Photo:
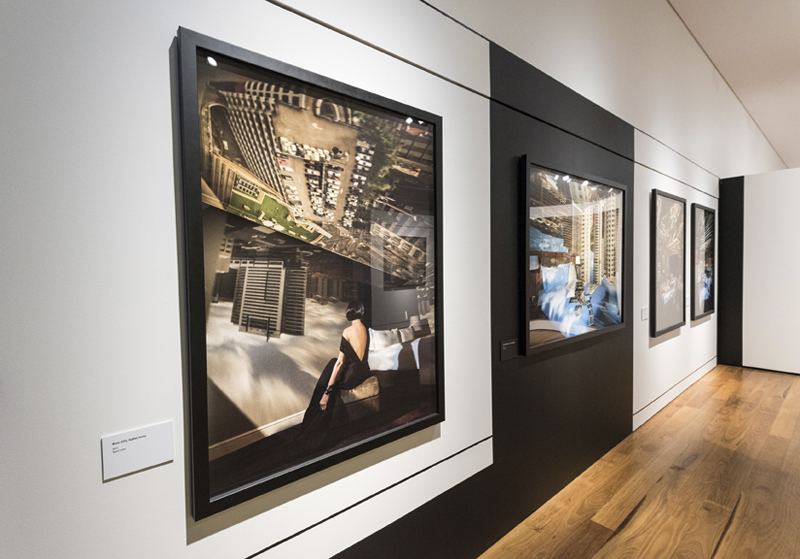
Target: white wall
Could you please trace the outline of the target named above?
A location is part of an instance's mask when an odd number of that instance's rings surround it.
[[[691,288],[688,280],[691,268],[691,204],[697,203],[716,210],[718,206],[718,179],[637,130],[635,134],[635,148],[637,163],[634,169],[635,214],[634,235],[634,367],[633,427],[637,428],[689,386],[716,366],[717,318],[716,313],[696,321],[691,321]],[[685,284],[685,308],[686,324],[678,329],[657,338],[650,338],[649,308],[650,264],[650,221],[651,193],[652,189],[659,189],[686,199],[685,249],[687,280]]]
[[[797,311],[799,307],[795,294],[800,273],[800,262],[797,241],[800,236],[800,221],[796,210],[800,207],[800,168],[744,177],[743,310],[742,343],[742,362],[746,366],[800,374],[800,353],[797,349],[798,340]]]
[[[784,168],[783,163],[692,37],[666,0],[560,0],[428,0],[430,3],[543,71],[719,177],[756,173]]]
[[[218,558],[248,556],[491,435],[489,319],[489,128],[487,99],[423,71],[428,69],[484,95],[489,92],[488,43],[418,1],[296,0],[290,4],[326,25],[315,23],[262,0],[175,0],[40,2],[7,0],[0,5],[0,236],[3,245],[0,273],[0,557]],[[188,518],[175,220],[169,48],[179,25],[444,116],[445,333],[448,419],[440,428],[417,434],[198,523]],[[433,4],[639,128],[636,138],[636,247],[634,298],[637,309],[647,305],[647,199],[650,188],[660,188],[716,208],[716,177],[778,169],[780,162],[664,0],[608,1],[432,0]],[[491,441],[484,442],[269,551],[263,557],[326,557],[358,541],[491,463]],[[714,363],[714,316],[653,345],[643,321],[634,323],[635,426]],[[174,463],[101,484],[99,437],[173,418],[176,456]],[[419,66],[412,66],[324,26],[331,26]]]
[[[637,428],[716,364],[716,314],[693,323],[687,308],[687,326],[652,341],[649,335],[649,322],[641,320],[641,309],[649,306],[649,195],[653,187],[687,198],[687,211],[693,202],[717,209],[718,178],[784,168],[782,162],[666,0],[566,0],[558,3],[544,0],[429,0],[430,3],[636,127],[635,139],[634,374],[633,427]]]
[[[0,557],[216,558],[249,556],[491,436],[489,269],[476,263],[489,261],[489,158],[462,155],[489,152],[489,106],[485,98],[262,0],[113,2],[82,0],[78,2],[4,2],[0,8],[0,175],[4,195],[0,207],[0,230],[3,241],[0,343]],[[444,123],[444,309],[447,419],[442,425],[373,451],[196,524],[188,517],[181,352],[169,48],[180,25],[442,116]],[[325,1],[305,3],[318,15],[352,14],[347,23],[371,41],[480,90],[488,89],[487,43],[415,0],[396,0],[387,13],[365,0],[340,0],[333,11]],[[492,463],[490,439],[269,551],[263,557],[327,557],[356,542]],[[99,438],[170,419],[175,421],[175,462],[102,484]]]

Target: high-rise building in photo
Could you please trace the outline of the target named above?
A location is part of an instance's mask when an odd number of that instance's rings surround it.
[[[435,149],[434,135],[425,130],[411,126],[405,126],[400,135],[400,148],[396,154],[397,158],[404,160],[410,163],[415,167],[430,172],[433,168]]]
[[[231,318],[231,322],[239,326],[239,330],[256,334],[270,336],[281,332],[294,335],[304,335],[305,319],[305,297],[308,272],[307,253],[296,247],[277,247],[267,250],[257,251],[252,255],[241,256],[237,254],[239,264]]]
[[[621,238],[619,226],[619,218],[621,210],[621,196],[610,196],[599,201],[596,238],[597,254],[595,269],[596,278],[594,282],[599,284],[604,275],[611,284],[615,284],[618,270],[618,257],[621,253]]]
[[[212,83],[224,100],[229,124],[249,170],[270,188],[279,193],[282,201],[285,197],[277,161],[277,156],[279,149],[272,117],[275,110],[275,101],[270,91],[261,90],[257,87],[261,82],[216,82]],[[281,94],[289,96],[289,91]]]

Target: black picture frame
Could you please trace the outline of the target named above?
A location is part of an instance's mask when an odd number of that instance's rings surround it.
[[[520,158],[519,167],[521,189],[520,214],[520,290],[523,296],[520,325],[521,352],[528,356],[617,331],[626,327],[623,310],[623,292],[630,287],[624,284],[626,260],[625,255],[625,242],[627,186],[610,180],[578,175],[539,164],[527,153]],[[579,332],[569,329],[563,333],[565,325],[552,316],[545,313],[541,304],[539,284],[545,285],[531,268],[531,262],[536,258],[536,268],[543,273],[545,267],[538,262],[548,253],[533,249],[531,244],[532,208],[541,207],[533,204],[534,174],[538,177],[546,175],[556,188],[586,189],[587,193],[600,189],[613,196],[617,206],[613,211],[615,241],[613,245],[614,270],[611,282],[613,292],[603,283],[606,277],[602,277],[600,281],[585,286],[581,271],[576,272],[576,283],[580,289],[582,298],[585,292],[589,297],[587,301],[574,301],[587,315],[588,325]],[[580,270],[582,265],[579,254],[564,245],[558,255],[548,255],[551,259],[560,255],[570,267]],[[596,289],[600,286],[614,297],[604,297],[614,301],[613,306],[604,301],[598,307],[598,313],[594,314],[591,295],[586,288],[594,286],[592,293],[600,294]],[[537,317],[547,328],[532,330],[531,325]],[[575,208],[571,197],[569,203],[564,202],[563,208]],[[594,260],[590,274],[594,277]],[[572,233],[572,222],[566,225]],[[600,322],[601,315],[605,317],[604,322]],[[613,313],[606,311],[613,308]],[[604,223],[602,218],[597,222]]]
[[[691,320],[697,320],[715,313],[716,261],[715,243],[716,239],[716,213],[714,209],[699,204],[693,203],[691,207],[692,240],[691,261]]]
[[[685,315],[686,225],[686,199],[657,189],[651,190],[650,267],[650,325],[651,337],[655,338],[677,329],[686,324]],[[666,215],[666,211],[662,211],[662,205],[669,206],[669,212],[676,215]]]
[[[442,273],[442,121],[441,117],[183,28],[178,29],[180,139],[181,159],[178,189],[184,355],[187,383],[192,516],[199,520],[445,420]],[[288,385],[288,354],[337,357],[340,338],[320,350],[303,336],[309,323],[326,337],[342,333],[327,322],[343,322],[348,293],[366,306],[364,322],[370,329],[369,364],[379,350],[389,350],[388,368],[396,351],[397,369],[370,370],[371,377],[345,400],[343,386],[332,394],[329,405],[345,419],[342,427],[334,416],[311,451],[296,443],[314,382],[293,371],[308,400],[286,418],[262,426],[255,422],[231,396],[220,389],[212,375],[222,371],[242,380],[245,369],[218,365],[221,360],[209,335],[250,336],[241,345],[279,358],[250,358],[250,377]],[[255,278],[260,272],[259,300],[281,308],[277,318],[243,314],[249,277]],[[215,310],[223,290],[231,309],[230,321]],[[280,118],[295,123],[293,141],[281,136]],[[210,437],[227,428],[224,450],[212,446]],[[388,339],[387,345],[370,351],[377,339]],[[298,395],[282,385],[275,393]],[[303,142],[314,136],[318,148]],[[371,173],[373,164],[386,174]],[[258,134],[261,143],[246,138]],[[313,200],[325,196],[324,206]]]

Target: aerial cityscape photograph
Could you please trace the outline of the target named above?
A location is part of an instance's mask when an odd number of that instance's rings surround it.
[[[685,298],[685,200],[654,190],[652,194],[655,204],[653,219],[654,223],[654,276],[652,280],[654,288],[653,307],[654,319],[651,327],[654,333],[662,333],[684,322]]]
[[[693,261],[694,268],[692,274],[694,283],[693,287],[692,318],[697,318],[714,311],[715,305],[714,265],[715,259],[715,212],[708,208],[693,203]]]
[[[601,329],[621,322],[622,278],[623,190],[531,166],[528,186],[529,214],[528,280],[531,296],[529,334],[531,347]]]
[[[430,123],[363,103],[282,75],[225,61],[222,57],[197,56],[198,106],[200,128],[207,353],[209,453],[212,494],[220,494],[436,413],[435,348],[435,127]],[[363,304],[370,338],[364,359],[373,375],[356,388],[337,391],[330,425],[313,445],[299,444],[307,407],[326,363],[336,358],[353,301]]]

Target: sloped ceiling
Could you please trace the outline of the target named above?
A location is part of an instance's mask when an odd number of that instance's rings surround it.
[[[788,168],[800,167],[800,0],[668,0],[753,118]]]

